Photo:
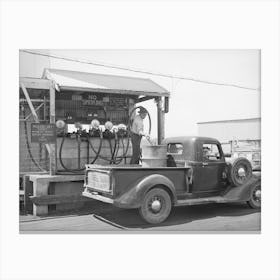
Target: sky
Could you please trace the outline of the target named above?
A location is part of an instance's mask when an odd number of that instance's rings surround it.
[[[72,62],[56,59],[48,59],[30,54],[20,53],[20,76],[41,77],[44,67],[87,72],[149,78],[165,88],[171,93],[170,110],[165,119],[165,136],[198,135],[197,123],[207,121],[242,119],[260,117],[260,91],[255,91],[231,87],[205,84],[191,81],[173,79],[145,74]],[[236,84],[247,87],[260,88],[260,50],[254,50],[162,50],[56,50],[52,50],[32,50],[39,52],[86,60],[131,68],[137,68],[154,72],[189,77],[214,82]],[[156,104],[152,101],[142,103],[149,111],[152,117],[152,136],[156,137]]]

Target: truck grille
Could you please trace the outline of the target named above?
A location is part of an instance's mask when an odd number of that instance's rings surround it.
[[[110,173],[106,172],[88,171],[87,176],[87,187],[90,188],[97,190],[108,192],[111,190],[110,177]]]

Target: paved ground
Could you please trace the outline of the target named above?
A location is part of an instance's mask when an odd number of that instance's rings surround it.
[[[159,225],[151,225],[144,223],[138,214],[137,210],[127,210],[119,209],[107,204],[97,202],[89,207],[74,213],[67,213],[63,215],[58,215],[41,218],[30,216],[20,216],[20,233],[35,232],[72,232],[76,233],[81,232],[95,232],[106,231],[109,233],[119,231],[123,232],[128,231],[139,231],[143,232],[159,231],[167,233],[171,231],[184,232],[188,232],[223,231],[229,232],[236,231],[250,231],[259,232],[261,229],[261,213],[257,210],[251,209],[245,204],[214,204],[190,206],[174,208],[171,213],[170,217],[163,223]]]

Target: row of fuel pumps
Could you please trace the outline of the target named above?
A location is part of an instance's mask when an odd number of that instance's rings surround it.
[[[90,122],[89,129],[84,129],[82,124],[79,122],[74,122],[75,130],[72,132],[68,132],[68,123],[63,120],[56,120],[57,134],[58,158],[61,169],[57,171],[64,172],[62,171],[71,172],[82,172],[85,168],[85,164],[81,162],[81,158],[83,158],[82,151],[86,146],[87,150],[86,164],[93,164],[100,160],[106,164],[113,164],[128,163],[131,152],[130,137],[130,129],[133,121],[133,117],[140,106],[139,106],[132,109],[129,115],[127,123],[114,124],[110,121],[107,121],[102,125],[98,119],[94,119]],[[77,165],[75,168],[71,167],[65,162],[64,155],[70,156],[70,160],[75,157],[77,160]],[[147,131],[151,132],[151,118],[148,112],[148,119],[149,125]],[[70,145],[71,149],[67,149],[66,142],[71,143]],[[104,149],[108,151],[104,153]]]

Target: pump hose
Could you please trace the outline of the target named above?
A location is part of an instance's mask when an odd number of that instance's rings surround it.
[[[122,141],[123,151],[124,151],[123,155],[119,157],[115,156],[115,164],[120,164],[122,161],[126,156],[128,151],[129,145],[129,138],[131,131],[131,119],[133,112],[143,106],[138,106],[134,108],[132,108],[134,109],[130,112],[127,126],[127,131],[128,135],[127,139],[127,143],[125,151],[124,150],[124,145],[123,141],[124,137],[122,135]],[[147,112],[149,120],[149,135],[151,132],[151,117],[148,111]]]
[[[123,142],[124,138],[123,135],[121,138],[123,153],[122,155],[118,157],[118,155],[117,157],[118,151],[116,154],[114,164],[118,164],[117,165],[121,163],[124,158],[125,158],[128,151],[129,145],[129,136],[127,139],[127,144],[125,149],[124,140]],[[119,152],[119,147],[120,145],[118,142],[118,150]]]
[[[96,154],[96,158],[94,160],[91,164],[93,164],[96,160],[98,157],[102,159],[110,162],[112,160],[110,159],[109,159],[100,155],[100,153],[103,141],[103,135],[101,131],[100,132],[100,144],[98,150],[96,151],[91,142],[90,139],[88,139],[90,146],[94,153]]]
[[[112,144],[111,139],[109,134],[108,140],[111,154],[110,165],[112,162],[114,152],[112,148]]]
[[[118,137],[116,131],[115,133],[114,146],[113,153],[111,150],[111,164],[114,164],[115,163],[115,159],[116,153],[118,149],[117,147],[118,145]],[[111,138],[110,141],[111,143]]]
[[[92,144],[89,136],[87,134],[87,139],[89,144],[91,148],[94,152],[96,154],[94,159],[92,160],[91,164],[94,164],[100,155],[100,153],[102,145],[103,139],[103,135],[101,131],[99,131],[100,135],[100,139],[99,146],[98,150],[96,152]]]
[[[124,138],[122,134],[121,137],[123,151],[123,155],[122,156],[118,156],[119,151],[120,147],[120,142],[118,137],[116,133],[115,142],[116,140],[116,148],[113,159],[113,164],[116,164],[117,165],[121,163],[121,162],[125,157],[127,153],[129,145],[129,138],[127,138],[127,143],[126,150],[124,145],[123,138]]]
[[[89,138],[88,137],[88,141],[89,143],[91,148],[96,155],[95,159],[93,160],[92,164],[99,158],[103,160],[107,161],[111,164],[120,164],[122,161],[126,156],[128,152],[130,140],[129,138],[130,136],[131,123],[131,119],[133,112],[143,106],[138,106],[134,108],[133,109],[129,115],[127,127],[127,134],[128,134],[126,146],[126,149],[123,141],[124,139],[123,135],[121,139],[122,141],[123,153],[122,155],[118,157],[119,145],[119,140],[117,136],[117,134],[115,134],[115,141],[114,148],[113,150],[111,140],[109,137],[109,142],[111,154],[111,159],[109,159],[105,157],[100,155],[101,147],[102,147],[103,137],[100,141],[100,143],[98,151],[96,151],[91,142]],[[149,120],[149,135],[151,132],[151,118],[149,112],[147,111],[148,116]],[[102,135],[102,132],[100,132],[100,135]]]
[[[117,164],[116,159],[118,158],[118,154],[120,146],[119,138],[118,137],[116,133],[115,143],[115,147],[116,147],[113,157],[113,164]]]
[[[28,136],[27,125],[27,121],[25,120],[26,114],[25,116],[25,111],[23,108],[22,112],[23,110],[24,126],[25,134],[26,144],[28,152],[29,155],[32,161],[37,168],[44,172],[46,172],[46,170],[41,167],[39,163],[35,160],[31,151],[30,142],[29,144]]]
[[[100,143],[98,151],[96,151],[91,142],[90,139],[88,140],[91,148],[96,155],[96,159],[95,157],[94,162],[90,163],[92,164],[96,161],[98,157],[103,160],[107,161],[111,163],[112,161],[112,160],[114,153],[112,146],[110,147],[111,149],[111,158],[109,159],[105,157],[100,155],[100,153],[102,145],[103,140],[102,133],[101,131],[100,133],[100,139],[102,139],[102,141],[100,141]]]
[[[84,168],[72,169],[66,167],[63,162],[62,155],[62,150],[66,135],[66,132],[65,134],[64,132],[63,137],[60,147],[59,152],[59,159],[60,163],[64,170],[66,170],[68,172],[72,172],[72,173],[84,171],[85,170],[85,166]]]

